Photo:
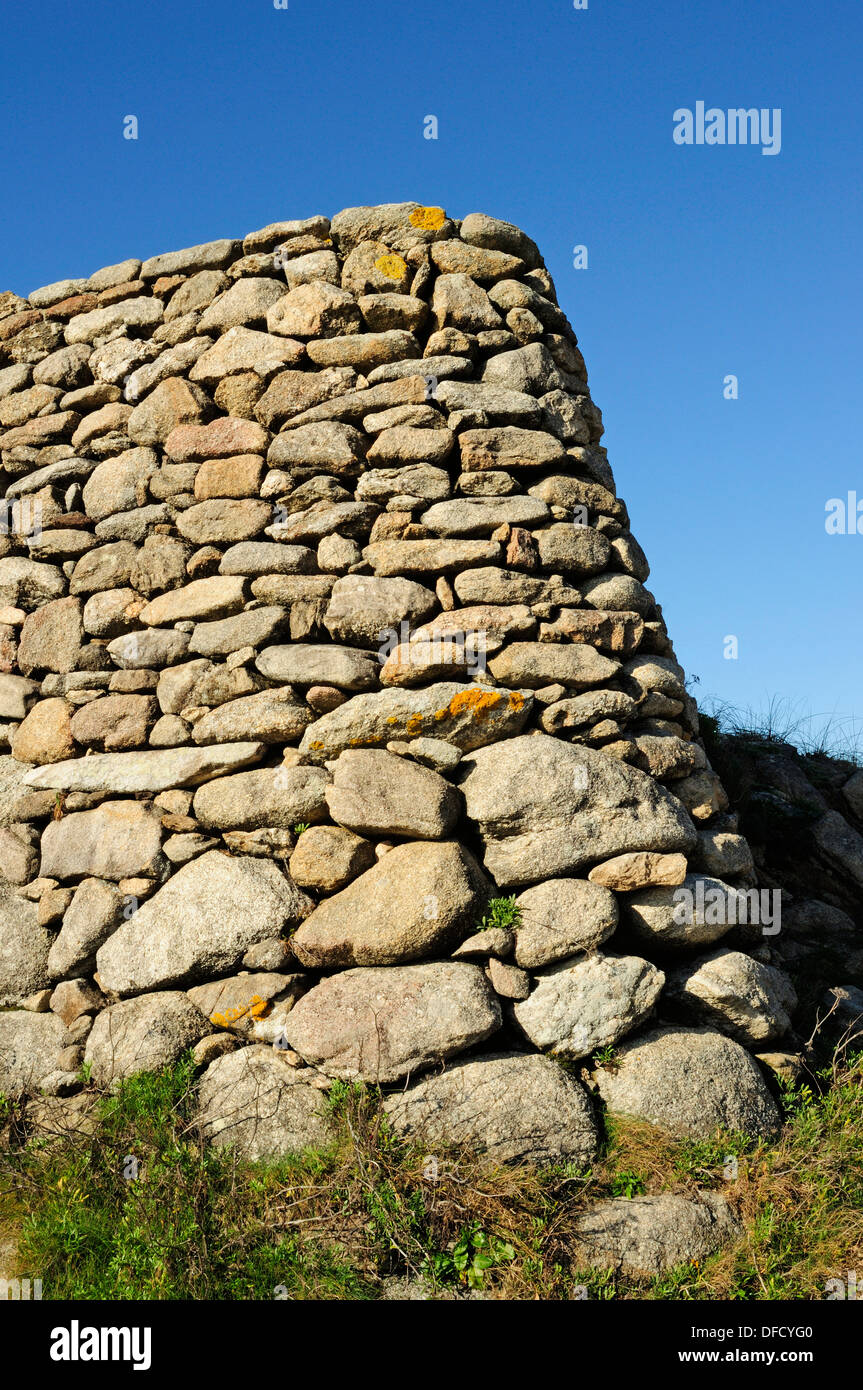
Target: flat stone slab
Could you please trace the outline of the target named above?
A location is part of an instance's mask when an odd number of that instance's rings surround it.
[[[474,859],[460,844],[416,841],[398,845],[346,888],[321,902],[292,937],[292,950],[302,964],[314,968],[396,965],[434,954],[443,954],[471,929],[488,896],[489,886]]]
[[[385,1099],[384,1109],[393,1128],[402,1137],[434,1148],[451,1144],[468,1144],[472,1151],[483,1152],[493,1162],[541,1163],[564,1162],[587,1166],[596,1155],[598,1139],[590,1101],[583,1087],[554,1061],[536,1054],[509,1053],[453,1062],[447,1069]]]
[[[395,1082],[430,1067],[486,1039],[500,1027],[501,1009],[480,967],[459,962],[438,962],[426,964],[348,970],[328,977],[295,1005],[288,1017],[285,1032],[290,1044],[305,1060],[334,1078],[382,1083]]]
[[[306,730],[299,749],[317,763],[334,758],[345,748],[385,746],[391,741],[429,737],[442,739],[464,750],[474,749],[518,733],[528,718],[534,700],[528,691],[503,691],[480,686],[445,682],[414,691],[398,688],[357,696],[319,719]]]
[[[753,1138],[768,1138],[780,1127],[779,1113],[756,1061],[736,1042],[707,1028],[657,1027],[618,1047],[612,1067],[597,1067],[595,1077],[599,1092],[611,1113],[648,1121],[676,1136],[703,1139],[713,1138],[717,1130],[743,1133]]]
[[[465,757],[457,770],[469,819],[474,823],[485,845],[484,866],[500,886],[527,884],[575,870],[628,850],[687,851],[695,845],[696,831],[681,803],[648,775],[596,750],[566,743],[551,736],[537,734],[515,737],[494,748],[479,748]],[[316,726],[312,724],[305,737],[310,739]]]
[[[266,745],[260,742],[241,742],[193,748],[180,748],[111,754],[92,754],[85,758],[68,760],[32,770],[23,779],[27,785],[36,788],[69,791],[102,791],[122,793],[151,792],[157,793],[168,789],[195,785],[254,763],[263,755]]]
[[[669,1193],[614,1199],[598,1203],[578,1219],[575,1226],[576,1258],[592,1267],[614,1269],[630,1275],[655,1278],[677,1265],[703,1260],[741,1232],[741,1226],[725,1198],[716,1193],[704,1192],[694,1199]]]
[[[84,1063],[90,1063],[92,1079],[97,1086],[109,1086],[139,1072],[154,1071],[174,1063],[182,1052],[213,1031],[211,1024],[185,994],[172,991],[160,991],[116,1004],[98,1014],[87,1040]]]
[[[241,1048],[215,1060],[207,1069],[199,1083],[199,1119],[206,1140],[219,1147],[233,1147],[248,1160],[276,1159],[329,1144],[335,1136],[335,1126],[328,1112],[325,1094],[308,1082],[309,1071],[291,1069],[281,1054],[270,1047],[254,1045]]]
[[[97,952],[97,966],[104,989],[123,995],[211,979],[238,967],[249,948],[298,925],[313,904],[270,860],[247,856],[231,856],[213,849],[177,870],[163,887],[114,932]]]

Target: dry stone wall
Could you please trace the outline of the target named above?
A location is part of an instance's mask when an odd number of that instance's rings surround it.
[[[442,209],[410,203],[349,209],[109,268],[0,301],[0,446],[5,503],[0,558],[0,761],[0,1092],[72,1093],[84,1065],[100,1087],[194,1049],[201,1072],[201,1116],[211,1138],[258,1156],[319,1142],[328,1132],[322,1093],[336,1077],[380,1083],[395,1128],[434,1141],[467,1140],[502,1158],[590,1160],[597,1144],[596,1103],[569,1060],[609,1105],[684,1133],[707,1134],[718,1124],[762,1135],[777,1125],[777,1111],[756,1055],[788,1032],[795,995],[738,907],[754,881],[751,857],[699,740],[697,717],[609,465],[583,359],[536,245],[519,228],[480,213],[450,220]],[[695,905],[681,917],[680,888]]]

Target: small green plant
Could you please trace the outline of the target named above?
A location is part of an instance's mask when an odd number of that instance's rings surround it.
[[[301,836],[304,832],[310,828],[310,824],[301,822],[293,825],[293,832],[297,837]]]
[[[617,1050],[613,1044],[609,1044],[593,1053],[593,1059],[596,1066],[611,1070],[616,1066]]]
[[[617,1197],[624,1196],[629,1199],[637,1195],[643,1195],[646,1191],[646,1184],[644,1178],[636,1172],[625,1170],[614,1175],[611,1186],[612,1194]]]
[[[494,897],[489,900],[486,911],[477,926],[477,930],[481,931],[495,928],[517,928],[521,923],[521,911],[516,902],[515,895],[507,897]]]
[[[429,1270],[441,1283],[459,1279],[476,1289],[482,1287],[486,1271],[515,1259],[517,1253],[511,1244],[483,1231],[479,1223],[475,1222],[462,1230],[451,1251],[440,1252],[432,1256],[429,1262]]]

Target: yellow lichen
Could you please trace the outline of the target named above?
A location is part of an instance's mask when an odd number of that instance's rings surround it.
[[[386,254],[377,258],[374,264],[376,269],[386,277],[398,281],[408,272],[406,262],[400,257],[394,254]]]
[[[411,211],[409,219],[413,226],[424,230],[437,230],[442,226],[445,220],[445,212],[443,208],[432,206],[420,206]]]
[[[500,702],[502,696],[499,691],[484,691],[476,687],[472,687],[459,693],[452,698],[449,705],[449,712],[455,717],[461,714],[467,714],[479,718],[483,718],[490,713]]]
[[[210,1016],[210,1022],[219,1027],[227,1028],[249,1013],[256,1018],[266,1017],[271,1010],[271,1005],[255,994],[247,1004],[239,1005],[222,1012],[217,1012]]]

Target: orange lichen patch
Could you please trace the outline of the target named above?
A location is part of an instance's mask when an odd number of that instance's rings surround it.
[[[461,714],[470,714],[478,718],[483,718],[490,713],[500,702],[503,697],[499,691],[484,691],[474,687],[459,693],[453,697],[449,704],[449,713],[455,717]]]
[[[375,262],[375,268],[387,277],[397,281],[401,279],[407,271],[407,265],[402,258],[394,254],[389,254],[378,257]]]
[[[405,733],[412,737],[421,734],[422,730],[424,716],[421,714],[415,714],[407,720],[405,728]]]
[[[519,711],[524,707],[524,696],[519,692],[511,692],[509,696],[509,705],[512,710]]]
[[[268,1002],[261,999],[259,995],[253,995],[248,1004],[234,1007],[223,1012],[217,1012],[210,1016],[210,1022],[219,1027],[228,1028],[249,1013],[255,1018],[262,1018],[268,1015],[272,1007]]]
[[[234,1009],[223,1013],[217,1012],[210,1016],[210,1022],[219,1027],[226,1028],[230,1027],[232,1023],[236,1022],[237,1018],[242,1016],[244,1010],[238,1010]]]
[[[324,747],[324,743],[319,740],[315,740],[310,743],[310,749],[317,751],[321,751]]]
[[[409,216],[409,220],[413,226],[425,230],[437,230],[443,225],[446,215],[443,208],[432,206],[421,206],[414,209]]]

